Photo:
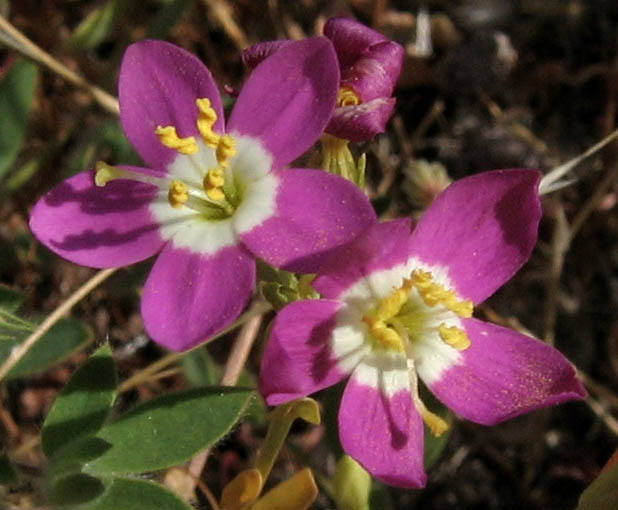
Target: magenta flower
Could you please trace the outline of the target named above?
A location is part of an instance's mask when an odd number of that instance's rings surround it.
[[[330,18],[324,26],[324,35],[331,40],[336,50],[341,73],[341,79],[337,107],[325,131],[339,138],[358,142],[372,139],[377,134],[384,132],[386,124],[391,117],[395,106],[395,98],[391,97],[401,71],[405,52],[401,45],[388,39],[381,34],[350,18]],[[243,51],[243,60],[247,66],[253,67],[270,55],[293,42],[288,40],[278,40],[254,45]]]
[[[323,299],[293,302],[282,310],[275,319],[261,366],[260,387],[269,405],[276,405],[318,391],[350,376],[339,409],[339,433],[344,451],[361,463],[375,477],[391,485],[420,488],[427,483],[423,465],[423,421],[435,436],[445,432],[447,424],[423,404],[418,391],[419,377],[438,399],[463,418],[489,426],[534,409],[584,397],[586,393],[575,375],[574,367],[554,348],[517,332],[472,318],[473,306],[487,298],[523,265],[535,245],[541,210],[537,191],[539,172],[529,170],[492,171],[466,178],[451,185],[432,203],[412,233],[409,220],[398,220],[374,225],[350,243],[340,248],[319,272],[313,284]]]
[[[154,340],[174,350],[188,349],[232,322],[245,307],[255,286],[255,256],[291,271],[313,272],[334,247],[351,239],[376,220],[372,208],[363,193],[346,180],[317,170],[283,168],[315,143],[329,119],[335,104],[339,80],[335,54],[329,40],[316,37],[292,44],[258,65],[241,91],[225,129],[220,95],[208,69],[195,57],[179,47],[160,41],[143,41],[127,48],[118,78],[122,128],[149,168],[98,166],[95,171],[82,172],[56,187],[36,204],[30,222],[33,232],[49,249],[74,262],[93,267],[120,267],[160,253],[145,284],[141,306],[146,330]]]

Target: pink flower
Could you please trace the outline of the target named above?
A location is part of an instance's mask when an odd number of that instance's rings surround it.
[[[330,18],[324,26],[324,35],[331,40],[337,53],[341,76],[337,106],[325,131],[339,138],[358,142],[372,139],[377,134],[384,132],[386,124],[392,116],[396,102],[392,95],[401,71],[405,52],[402,46],[379,33],[350,18]],[[247,66],[252,67],[293,41],[279,40],[256,44],[243,51],[243,60]]]
[[[420,488],[427,483],[423,465],[423,421],[436,436],[444,432],[448,425],[424,405],[418,393],[418,378],[446,405],[463,418],[489,426],[535,409],[586,396],[573,367],[556,349],[520,333],[472,318],[473,307],[498,289],[526,262],[535,244],[541,212],[537,189],[540,173],[529,170],[491,171],[456,181],[433,202],[412,232],[409,220],[398,220],[374,225],[353,241],[338,250],[319,272],[313,284],[323,299],[293,302],[282,310],[275,319],[261,366],[260,387],[269,404],[276,405],[320,390],[350,376],[339,409],[339,433],[344,451],[363,465],[373,476],[391,485]]]
[[[195,57],[179,47],[160,41],[145,41],[129,46],[122,62],[119,81],[120,118],[125,133],[149,168],[97,166],[96,172],[84,171],[59,185],[35,204],[30,223],[33,232],[49,249],[74,262],[93,267],[116,267],[132,264],[160,252],[145,285],[141,305],[146,329],[155,341],[174,350],[188,349],[233,322],[247,304],[255,285],[255,256],[291,271],[313,272],[335,246],[349,240],[375,221],[373,210],[362,192],[343,179],[316,170],[283,168],[313,145],[322,132],[335,106],[339,77],[335,54],[329,40],[315,37],[292,44],[258,65],[241,91],[225,128],[220,95],[208,69]]]

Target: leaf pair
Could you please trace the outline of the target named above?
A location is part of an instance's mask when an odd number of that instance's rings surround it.
[[[202,450],[212,445],[226,435],[245,411],[253,394],[251,389],[208,387],[164,395],[141,404],[110,423],[106,423],[116,396],[116,368],[109,346],[105,345],[95,352],[75,373],[58,397],[43,426],[42,435],[43,450],[50,459],[49,481],[51,500],[57,504],[84,504],[83,510],[110,508],[190,509],[181,499],[158,484],[123,477],[164,469],[186,461]]]

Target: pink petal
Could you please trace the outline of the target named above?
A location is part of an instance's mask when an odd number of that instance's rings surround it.
[[[346,106],[336,108],[332,117],[326,128],[326,132],[340,138],[357,142],[370,140],[378,134],[384,132],[386,124],[390,119],[394,111],[396,100],[393,98],[379,98],[354,106]]]
[[[145,284],[141,305],[141,310],[147,332],[157,343],[176,351],[184,351],[202,342],[234,321],[244,309],[251,296],[255,283],[255,261],[242,247],[230,246],[221,249],[214,256],[207,256],[176,248],[171,241],[165,247],[158,258]]]
[[[321,268],[316,279],[312,283],[313,287],[325,298],[336,299],[350,287],[373,272],[393,267],[406,261],[409,256],[408,247],[412,224],[410,218],[403,218],[373,225],[351,242],[337,249]]]
[[[353,19],[340,17],[342,18],[330,18],[325,25],[323,31],[324,35],[331,40],[335,48],[341,68],[344,69],[352,65],[363,53],[369,46],[387,40],[385,36],[374,30]]]
[[[229,131],[259,138],[266,149],[274,156],[274,168],[282,168],[311,147],[323,131],[334,109],[339,83],[339,72],[334,51],[330,42],[324,38],[311,38],[285,45],[256,67],[241,91],[229,120]]]
[[[586,398],[586,391],[577,379],[574,367],[559,351],[544,343],[509,329],[474,319],[464,319],[465,328],[472,344],[467,350],[461,351],[462,362],[444,371],[437,381],[427,385],[437,397],[460,416],[480,424],[492,425],[533,410],[572,400]]]
[[[51,250],[70,261],[87,266],[101,268],[125,266],[148,258],[160,250],[164,243],[159,234],[159,225],[149,211],[149,206],[156,196],[158,189],[152,185],[126,180],[111,181],[104,187],[96,187],[92,171],[86,171],[78,174],[61,183],[39,200],[33,209],[30,220],[30,228],[38,239]],[[149,173],[149,170],[132,167],[124,167],[137,172]]]
[[[119,80],[119,99],[122,125],[126,135],[142,158],[152,167],[163,171],[170,162],[177,156],[177,152],[162,145],[154,132],[157,126],[175,126],[179,136],[184,137],[199,134],[195,123],[199,112],[195,103],[197,98],[209,98],[218,116],[214,129],[218,132],[224,131],[224,121],[220,95],[210,72],[198,58],[180,47],[163,41],[146,40],[130,45],[124,55],[121,66]]]
[[[341,86],[351,88],[359,95],[363,102],[378,98],[391,96],[401,72],[405,51],[401,45],[392,41],[382,41],[367,48],[357,60],[349,67],[342,71]]]
[[[499,170],[481,173],[455,182],[439,195],[422,217],[412,235],[411,242],[411,255],[417,257],[426,264],[445,267],[458,292],[464,298],[480,303],[512,277],[515,272],[527,261],[536,242],[541,209],[538,193],[539,171],[518,169],[514,170]]]
[[[423,456],[424,446],[424,435],[422,419],[413,405],[410,391],[406,388],[388,397],[383,390],[367,385],[358,383],[355,379],[357,371],[366,369],[361,363],[345,388],[340,407],[338,420],[340,439],[344,451],[355,459],[374,477],[389,485],[413,488],[425,487],[426,481]]]
[[[277,213],[250,231],[241,235],[242,242],[256,255],[273,265],[291,271],[308,273],[315,272],[335,248],[355,237],[375,221],[375,214],[371,205],[364,193],[352,183],[338,176],[318,170],[298,169],[289,169],[280,173],[280,183],[277,196]]]
[[[260,373],[260,390],[269,405],[276,405],[305,396],[337,383],[348,374],[339,366],[330,346],[330,340],[336,324],[336,313],[343,304],[336,301],[322,300],[295,301],[283,308],[275,318],[261,364]]]
[[[243,62],[248,68],[252,69],[254,68],[265,59],[276,52],[284,46],[294,42],[286,39],[276,40],[257,43],[250,46],[242,51],[241,56]]]

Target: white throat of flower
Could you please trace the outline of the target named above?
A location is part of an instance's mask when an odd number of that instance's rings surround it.
[[[408,278],[404,278],[403,284],[381,300],[363,315],[362,321],[367,325],[372,351],[400,353],[406,357],[410,390],[415,407],[433,434],[439,436],[449,428],[446,422],[426,408],[419,395],[418,386],[416,346],[429,336],[438,337],[443,343],[457,351],[466,350],[470,345],[470,341],[459,319],[471,317],[473,310],[473,302],[459,298],[454,291],[434,281],[432,272],[417,268],[412,271]]]
[[[213,253],[222,247],[235,243],[239,234],[252,229],[274,213],[276,192],[278,180],[271,172],[272,158],[257,139],[235,134],[218,134],[212,130],[218,116],[207,98],[195,100],[198,111],[197,127],[201,137],[179,137],[174,126],[157,126],[155,133],[163,145],[176,151],[179,155],[167,166],[167,175],[159,177],[132,171],[100,162],[96,166],[95,183],[99,186],[104,186],[111,180],[126,179],[149,183],[159,188],[159,194],[149,208],[160,225],[160,233],[165,240],[173,239],[175,245],[201,253]]]

